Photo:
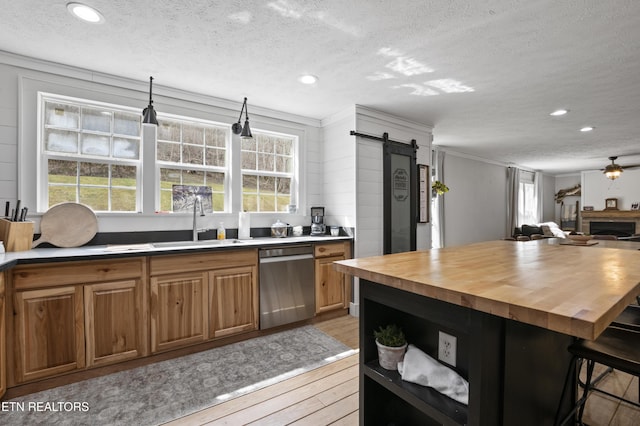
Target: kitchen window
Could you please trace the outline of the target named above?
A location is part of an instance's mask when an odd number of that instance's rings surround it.
[[[169,118],[158,115],[159,123],[157,137],[157,163],[159,167],[160,185],[160,211],[173,211],[173,191],[174,185],[181,185],[203,187],[209,188],[211,192],[211,205],[214,212],[226,212],[225,199],[225,194],[227,170],[227,142],[230,137],[229,126],[217,125],[213,123],[192,121],[187,119]]]
[[[253,131],[253,139],[241,139],[242,198],[242,210],[250,212],[283,212],[288,211],[289,205],[294,204],[292,200],[296,183],[294,169],[296,154],[297,138],[290,135]]]
[[[96,211],[105,212],[140,212],[140,175],[141,171],[140,116],[139,111],[112,105],[46,94],[42,94],[39,112],[41,161],[40,173],[41,189],[45,206],[44,210],[61,202],[76,202],[86,204]]]

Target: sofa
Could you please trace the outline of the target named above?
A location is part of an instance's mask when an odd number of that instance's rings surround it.
[[[525,224],[515,228],[512,237],[507,239],[519,241],[526,241],[547,238],[566,238],[566,232],[561,230],[559,226],[554,222],[546,222],[538,224],[530,225]]]

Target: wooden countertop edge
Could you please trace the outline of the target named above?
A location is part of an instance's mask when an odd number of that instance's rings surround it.
[[[605,315],[594,322],[575,317],[569,317],[537,309],[485,298],[413,281],[349,265],[350,260],[333,262],[337,271],[359,277],[367,280],[441,301],[450,303],[508,319],[525,323],[561,333],[590,340],[596,339],[604,330],[622,311],[629,304],[636,300],[632,293],[618,302]],[[640,281],[635,288],[636,293],[640,293]]]

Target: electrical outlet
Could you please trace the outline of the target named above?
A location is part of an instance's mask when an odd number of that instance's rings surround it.
[[[444,362],[454,367],[456,366],[456,360],[457,338],[441,331],[439,331],[438,358],[439,360]]]

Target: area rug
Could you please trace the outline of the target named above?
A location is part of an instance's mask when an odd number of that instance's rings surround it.
[[[0,423],[16,425],[157,425],[195,412],[248,392],[258,389],[336,360],[348,355],[352,352],[349,347],[311,326],[297,328],[232,344],[202,352],[60,387],[3,402]]]

